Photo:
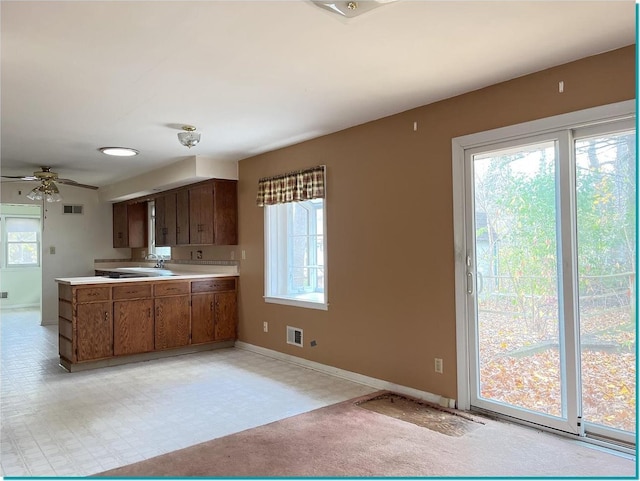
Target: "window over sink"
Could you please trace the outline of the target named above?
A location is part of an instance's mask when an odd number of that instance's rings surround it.
[[[155,246],[155,236],[156,232],[155,225],[155,201],[148,201],[148,207],[149,223],[148,221],[149,235],[148,233],[149,244],[148,248],[149,254],[153,254],[157,256],[162,256],[163,259],[167,260],[171,258],[171,246]]]

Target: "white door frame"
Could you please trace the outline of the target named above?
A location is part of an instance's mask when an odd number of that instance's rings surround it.
[[[454,237],[456,330],[457,370],[457,394],[456,405],[458,409],[466,410],[470,408],[469,344],[468,327],[467,285],[467,268],[466,264],[467,254],[466,238],[465,191],[465,150],[479,147],[500,141],[514,140],[548,132],[600,121],[604,122],[629,118],[635,115],[636,100],[624,101],[515,125],[463,136],[452,139],[452,169],[453,191]]]

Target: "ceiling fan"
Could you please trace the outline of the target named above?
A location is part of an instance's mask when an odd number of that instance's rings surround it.
[[[33,172],[33,175],[21,176],[12,176],[2,175],[1,177],[9,179],[16,179],[22,181],[40,181],[40,185],[34,188],[26,197],[32,200],[46,200],[49,202],[59,202],[62,198],[56,183],[97,190],[98,187],[86,184],[82,184],[70,179],[59,178],[57,172],[52,172],[50,167],[42,166],[40,171]]]

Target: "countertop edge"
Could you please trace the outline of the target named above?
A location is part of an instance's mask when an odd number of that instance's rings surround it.
[[[136,282],[161,282],[185,280],[211,278],[238,277],[240,274],[218,273],[220,274],[209,273],[205,274],[190,274],[167,276],[154,276],[144,277],[122,278],[113,278],[96,276],[61,278],[55,278],[57,284],[76,285],[109,284],[116,284]]]

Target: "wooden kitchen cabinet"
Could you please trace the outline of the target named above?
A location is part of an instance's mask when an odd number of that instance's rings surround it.
[[[77,309],[77,317],[83,319],[83,322],[77,325],[77,361],[95,360],[113,356],[113,326],[111,309],[112,305],[110,301],[104,301],[102,302],[86,303],[78,304]]]
[[[195,344],[214,341],[235,340],[237,333],[237,287],[235,278],[218,278],[209,280],[193,281],[191,286],[192,294],[191,298],[192,308],[192,317],[191,321],[192,331],[192,343]]]
[[[113,248],[139,248],[147,246],[147,228],[148,224],[147,217],[147,202],[142,202],[132,203],[122,202],[113,204]]]
[[[237,245],[237,181],[215,180],[189,189],[189,220],[190,244],[199,245],[213,244],[218,245]]]
[[[214,244],[214,205],[213,184],[209,183],[201,186],[189,188],[189,228],[190,244],[200,245],[205,244]]]
[[[214,188],[214,243],[217,245],[236,245],[238,242],[237,225],[238,221],[237,216],[237,182],[226,180],[216,180],[213,182]]]
[[[190,241],[189,234],[190,236],[189,221],[189,193],[188,189],[183,189],[176,192],[176,241],[177,245],[188,245]]]
[[[155,198],[155,246],[175,246],[177,242],[176,234],[177,230],[177,212],[176,193],[172,193]]]
[[[145,355],[151,358],[167,356],[161,352],[173,349],[190,352],[207,349],[232,346],[237,334],[237,278],[233,276],[189,279],[130,281],[75,285],[58,283],[59,299],[59,344],[60,364],[70,371],[127,362],[130,355]]]
[[[154,284],[155,330],[154,330],[156,350],[166,349],[188,345],[190,341],[190,309],[189,282],[183,281],[181,282],[164,282]]]
[[[152,285],[148,283],[129,283],[113,287],[113,304],[114,330],[113,355],[115,356],[148,352],[153,351],[155,346],[154,323],[154,303],[152,297]]]

